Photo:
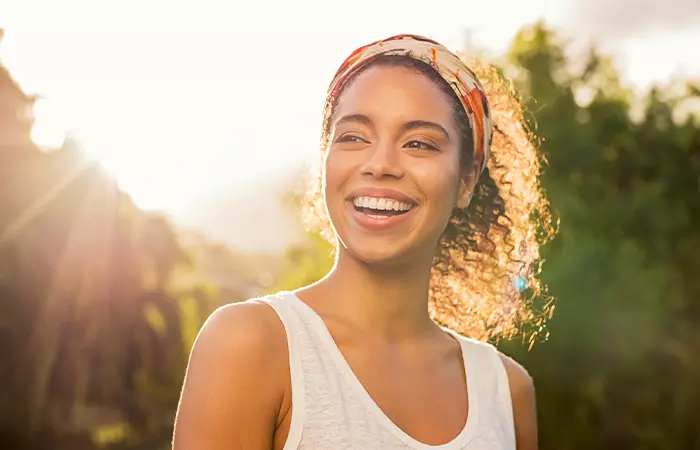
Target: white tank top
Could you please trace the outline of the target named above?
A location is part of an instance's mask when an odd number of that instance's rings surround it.
[[[468,418],[463,430],[450,442],[440,445],[427,445],[411,437],[390,420],[372,399],[347,363],[320,316],[291,292],[282,293],[251,300],[264,302],[273,308],[283,323],[288,341],[292,396],[292,413],[289,434],[283,450],[380,450],[516,450],[510,391],[505,368],[495,348],[489,344],[466,338],[451,332],[460,342],[467,376],[468,406]]]

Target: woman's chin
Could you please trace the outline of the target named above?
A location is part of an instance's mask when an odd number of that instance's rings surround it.
[[[411,259],[409,256],[412,252],[402,243],[387,242],[376,242],[351,243],[345,247],[348,253],[355,259],[367,265],[382,266],[402,265]]]

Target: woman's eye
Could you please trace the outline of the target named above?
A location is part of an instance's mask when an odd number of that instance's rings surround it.
[[[425,150],[437,151],[439,149],[435,146],[421,141],[413,140],[408,142],[403,146],[406,148],[418,149]]]
[[[358,136],[354,135],[343,135],[336,140],[336,142],[351,143],[365,143],[368,142],[364,139]]]

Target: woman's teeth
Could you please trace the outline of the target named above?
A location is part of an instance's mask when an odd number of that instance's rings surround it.
[[[389,198],[381,198],[365,196],[354,198],[353,203],[356,208],[364,208],[374,210],[379,213],[383,211],[406,212],[410,210],[413,206],[411,203]]]

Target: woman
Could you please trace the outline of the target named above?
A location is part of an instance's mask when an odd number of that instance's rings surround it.
[[[322,141],[323,168],[307,205],[313,219],[327,224],[336,247],[336,263],[327,276],[313,285],[218,309],[205,324],[192,351],[177,417],[174,450],[273,449],[537,449],[537,432],[533,382],[523,368],[488,344],[460,336],[459,332],[483,339],[509,333],[530,316],[522,291],[539,292],[533,266],[538,257],[537,231],[546,216],[546,204],[537,183],[538,158],[519,119],[517,104],[491,71],[488,96],[473,72],[457,56],[438,43],[419,36],[399,35],[356,49],[340,67],[329,88],[324,113]]]

